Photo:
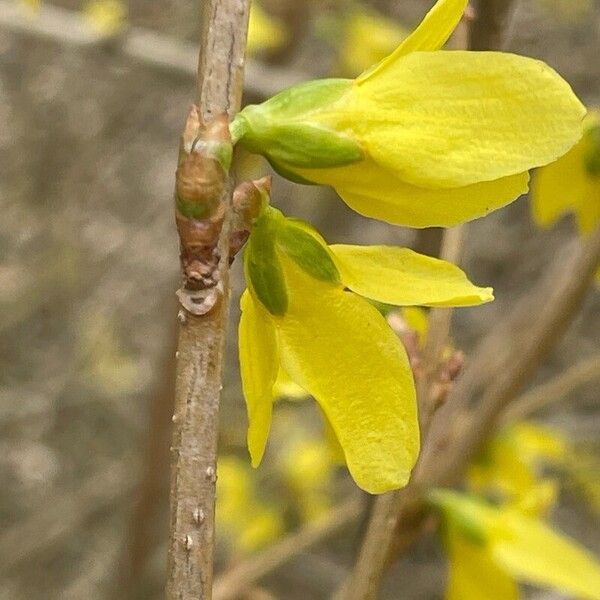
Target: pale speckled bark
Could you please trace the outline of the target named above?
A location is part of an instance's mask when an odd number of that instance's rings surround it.
[[[182,309],[179,314],[179,338],[177,356],[176,394],[171,469],[171,510],[167,589],[167,600],[208,600],[212,597],[216,463],[219,398],[222,385],[223,354],[229,304],[228,256],[232,185],[229,181],[225,194],[226,217],[218,245],[220,258],[218,276],[221,297],[210,311],[202,316],[193,316]],[[225,112],[231,117],[239,108],[241,99],[246,38],[250,0],[200,0],[203,14],[197,100],[202,118],[207,122]]]

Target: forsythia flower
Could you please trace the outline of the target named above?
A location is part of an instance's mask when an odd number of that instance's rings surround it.
[[[244,255],[247,289],[241,300],[242,314],[239,331],[240,360],[243,388],[249,415],[248,445],[254,467],[260,463],[266,445],[271,419],[274,384],[281,367],[295,383],[316,399],[343,449],[347,466],[358,485],[371,493],[379,493],[406,485],[419,450],[419,434],[414,384],[405,350],[381,314],[365,298],[394,305],[463,306],[479,304],[493,299],[491,288],[479,288],[470,283],[462,271],[449,263],[421,255],[407,249],[382,246],[365,247],[342,245],[329,246],[313,228],[301,221],[284,217],[278,210],[266,205],[253,227]]]
[[[256,2],[252,2],[251,6],[248,31],[247,48],[247,52],[252,55],[262,51],[276,49],[282,45],[287,37],[285,27],[278,21],[269,16]]]
[[[543,62],[506,53],[449,51],[440,50],[461,18],[468,0],[439,0],[421,24],[392,54],[354,80],[326,79],[296,85],[259,105],[245,107],[231,124],[232,137],[250,150],[265,155],[277,171],[294,181],[332,185],[349,206],[361,214],[398,224],[419,227],[438,225],[448,226],[479,217],[512,201],[528,189],[528,169],[549,163],[568,151],[579,139],[585,110],[566,82]]]
[[[40,9],[42,4],[42,0],[20,0],[20,3],[27,12],[31,15],[37,15]]]
[[[449,582],[447,596],[448,600],[516,600],[519,596],[516,580],[542,586],[553,587],[582,599],[600,600],[600,568],[593,556],[571,539],[555,531],[538,518],[525,515],[511,507],[496,507],[475,498],[447,490],[436,490],[429,496],[432,503],[441,509],[445,518],[445,539],[450,560]]]
[[[222,530],[234,545],[236,550],[242,553],[250,553],[264,546],[278,538],[284,532],[284,524],[282,516],[276,508],[267,505],[258,498],[247,463],[233,456],[225,456],[219,458],[218,464],[219,474],[217,481],[217,490],[218,508],[216,515],[219,530]]]
[[[550,479],[541,479],[539,471],[541,466],[561,464],[567,456],[567,445],[563,438],[556,432],[534,424],[522,422],[514,425],[500,432],[485,446],[477,460],[470,466],[467,477],[469,489],[477,494],[488,494],[493,498],[510,504],[528,513],[533,511],[539,514],[552,505],[556,499],[557,489],[556,482]]]
[[[362,7],[352,11],[345,21],[343,33],[343,46],[339,49],[340,59],[340,70],[345,73],[355,74],[364,70],[382,59],[391,52],[407,37],[409,32],[391,20],[375,12]]]
[[[557,161],[539,170],[534,180],[532,199],[533,214],[538,224],[543,227],[548,227],[555,223],[564,213],[571,212],[575,214],[579,231],[584,236],[591,234],[600,222],[600,111],[591,111],[585,121],[583,139],[565,155]]]
[[[84,7],[84,13],[88,21],[93,28],[100,33],[107,36],[116,34],[124,27],[127,15],[127,9],[125,4],[120,0],[92,0]]]
[[[280,464],[285,480],[293,494],[299,509],[301,518],[305,521],[312,520],[320,516],[331,508],[330,487],[333,477],[335,466],[331,452],[325,440],[301,438],[285,447],[283,456]]]

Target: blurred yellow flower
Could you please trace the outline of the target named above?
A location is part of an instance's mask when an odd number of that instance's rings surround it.
[[[545,465],[562,464],[567,454],[567,444],[559,433],[532,423],[523,422],[514,425],[500,432],[486,445],[477,459],[469,468],[467,478],[469,489],[478,494],[484,494],[501,501],[518,506],[530,513],[542,514],[553,504],[557,493],[557,486],[553,480],[542,479],[541,468]]]
[[[298,182],[331,185],[351,208],[366,216],[413,227],[448,226],[476,218],[509,203],[528,189],[528,169],[552,162],[570,149],[579,140],[585,110],[567,83],[545,63],[507,53],[440,51],[461,19],[468,0],[439,0],[421,24],[394,52],[354,80],[329,78],[296,85],[259,105],[248,106],[238,114],[231,125],[232,137],[253,152],[263,154],[280,174]]]
[[[541,520],[524,514],[511,507],[497,507],[472,497],[448,490],[436,490],[430,494],[430,501],[444,514],[445,536],[450,562],[450,570],[447,597],[452,600],[516,600],[519,596],[516,580],[535,585],[554,588],[577,597],[592,600],[600,600],[600,566],[592,555],[573,540],[555,531]]]
[[[575,215],[578,228],[582,236],[590,235],[600,222],[600,110],[591,110],[584,122],[584,136],[570,151],[557,161],[538,170],[532,186],[532,209],[535,220],[541,227],[550,227],[564,214],[571,213]]]
[[[251,6],[248,33],[247,46],[247,52],[252,55],[265,51],[274,50],[280,47],[287,40],[287,34],[285,26],[279,21],[267,14],[259,4],[253,1]]]
[[[409,35],[409,31],[388,18],[364,7],[353,9],[345,20],[343,27],[342,44],[338,51],[339,55],[339,70],[343,73],[351,76],[362,72],[388,55]]]
[[[19,0],[21,6],[25,9],[28,14],[32,15],[36,15],[40,9],[42,4],[42,0]]]
[[[109,36],[116,34],[125,26],[128,11],[125,3],[120,0],[92,0],[84,6],[84,14],[88,22],[93,29],[102,35]]]
[[[232,456],[223,456],[218,459],[217,506],[216,514],[218,530],[223,532],[238,553],[250,553],[267,545],[280,537],[284,530],[283,518],[277,507],[268,505],[259,499],[252,473],[246,462]]]
[[[329,447],[325,440],[300,438],[285,448],[280,467],[285,480],[293,494],[302,519],[307,522],[320,516],[331,508],[331,499],[330,490],[335,468]]]

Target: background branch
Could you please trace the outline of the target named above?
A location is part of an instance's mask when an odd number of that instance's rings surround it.
[[[509,405],[502,415],[501,420],[503,424],[508,424],[522,419],[564,399],[572,392],[585,385],[600,379],[600,352],[583,360],[546,382],[536,387],[522,395]]]
[[[124,56],[153,68],[160,69],[187,77],[196,77],[198,53],[196,44],[173,38],[148,29],[137,27],[128,27],[115,38],[107,38],[93,31],[82,14],[43,2],[35,16],[28,14],[19,3],[11,0],[0,0],[0,27],[23,34],[46,39],[62,44],[78,46],[101,52],[120,53]],[[309,75],[290,68],[264,64],[254,60],[248,60],[245,67],[245,78],[244,91],[250,98],[258,100],[265,99],[294,84],[309,79]]]
[[[364,502],[360,499],[352,499],[319,519],[304,526],[264,551],[235,566],[228,572],[217,578],[215,583],[214,594],[215,600],[233,600],[249,589],[263,577],[319,543],[337,533],[350,523],[358,519],[363,510]]]

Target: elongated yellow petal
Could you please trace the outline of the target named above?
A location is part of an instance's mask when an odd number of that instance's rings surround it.
[[[406,485],[420,448],[414,385],[406,354],[399,341],[378,311],[364,299],[343,290],[341,286],[313,279],[288,259],[282,257],[287,286],[290,291],[290,303],[285,316],[274,319],[277,329],[282,366],[296,382],[313,395],[327,416],[344,451],[348,467],[357,484],[370,493],[380,493]]]
[[[548,227],[554,224],[564,213],[576,210],[578,202],[590,197],[590,179],[585,170],[585,161],[586,145],[584,139],[577,144],[565,155],[557,161],[538,170],[532,184],[532,204],[533,214],[538,224],[543,227]]]
[[[253,467],[258,466],[262,460],[271,424],[272,408],[272,390],[278,373],[279,367],[275,330],[269,318],[247,289],[240,300],[242,312],[239,328],[239,357],[243,391],[247,406],[249,423],[248,434],[248,445]]]
[[[499,179],[551,162],[569,150],[581,137],[585,109],[566,82],[551,68],[539,61],[506,53],[488,52],[439,51],[435,52],[413,52],[397,60],[378,76],[373,76],[353,89],[330,113],[319,116],[336,129],[352,132],[376,162],[394,171],[400,179],[417,186],[428,188],[450,188]]]
[[[419,228],[433,226],[451,226],[483,216],[506,205],[527,191],[529,177],[527,172],[494,181],[477,183],[466,187],[451,189],[427,189],[411,185],[401,180],[390,171],[379,166],[372,161],[364,161],[358,164],[335,169],[322,169],[298,170],[299,174],[307,179],[316,183],[333,186],[345,202],[354,210],[363,215],[395,224]]]
[[[518,600],[519,596],[517,584],[507,573],[499,568],[492,560],[484,546],[480,546],[465,539],[458,534],[452,534],[452,527],[448,534],[448,551],[450,560],[448,585],[446,596],[447,600]]]
[[[394,52],[384,59],[375,67],[365,72],[357,79],[357,83],[362,83],[373,77],[382,75],[385,70],[390,68],[398,58],[415,51],[430,51],[439,50],[447,41],[458,24],[468,4],[468,0],[438,0],[434,6],[415,30]]]
[[[479,288],[469,281],[463,271],[451,263],[417,253],[407,248],[375,246],[333,245],[329,247],[336,257],[343,283],[356,293],[379,302],[400,306],[420,305],[425,306],[465,306],[481,304],[493,300],[492,288]]]
[[[494,532],[491,538],[491,549],[495,561],[514,576],[525,581],[544,586],[551,586],[581,598],[596,600],[600,599],[600,566],[593,556],[571,539],[554,531],[542,522],[522,515],[514,511],[504,510],[499,513],[493,528]]]

